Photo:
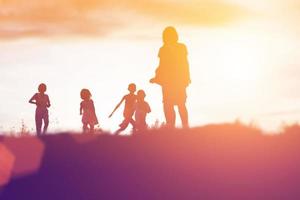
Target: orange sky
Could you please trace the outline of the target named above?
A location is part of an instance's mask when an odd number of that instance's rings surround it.
[[[127,28],[134,25],[135,26],[146,28],[151,24],[164,23],[179,25],[187,25],[195,27],[212,27],[225,26],[229,24],[252,20],[262,23],[262,28],[267,27],[280,27],[285,28],[294,33],[299,33],[298,23],[300,16],[300,3],[296,0],[267,0],[263,1],[255,0],[188,0],[184,1],[178,0],[166,0],[162,1],[154,0],[125,0],[121,1],[113,0],[108,1],[104,0],[45,0],[41,1],[37,0],[0,0],[0,39],[10,39],[24,37],[38,37],[61,36],[67,37],[72,35],[87,36],[106,36],[110,34]]]
[[[108,1],[100,0],[45,0],[41,1],[37,0],[1,0],[0,17],[1,21],[0,36],[3,38],[27,37],[32,36],[91,35],[99,35],[108,34],[113,31],[116,31],[137,22],[137,18],[141,17],[158,22],[162,20],[164,21],[188,24],[198,26],[216,26],[237,20],[240,20],[248,15],[249,10],[245,7],[226,2],[214,0],[190,1],[162,1],[130,0],[120,1],[112,0]]]

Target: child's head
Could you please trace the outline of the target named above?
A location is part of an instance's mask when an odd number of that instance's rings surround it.
[[[85,100],[89,100],[91,97],[92,96],[89,90],[87,89],[82,89],[80,93],[81,99]]]
[[[38,86],[38,91],[41,93],[45,93],[47,89],[47,88],[46,84],[42,83]]]
[[[136,85],[134,83],[130,83],[132,84],[129,84],[128,89],[129,92],[134,93],[136,90]]]
[[[175,28],[171,26],[168,27],[167,26],[163,32],[163,40],[164,44],[170,44],[177,43],[178,41],[178,36],[177,32]]]
[[[143,91],[145,90],[139,90],[137,93],[137,99],[140,100],[144,100],[144,99],[146,96],[145,92]]]

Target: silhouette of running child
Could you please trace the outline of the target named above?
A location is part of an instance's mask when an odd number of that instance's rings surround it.
[[[146,95],[144,91],[145,90],[139,90],[137,93],[137,98],[135,114],[136,128],[137,131],[142,131],[147,129],[148,127],[146,122],[146,118],[147,114],[151,112],[151,109],[149,105],[145,100]]]
[[[36,105],[35,118],[36,128],[36,132],[38,136],[39,136],[46,133],[48,128],[49,122],[48,108],[51,106],[49,98],[47,94],[45,94],[47,88],[46,84],[42,83],[38,86],[38,93],[34,94],[32,98],[29,101],[29,103],[34,104]],[[41,131],[43,122],[44,122],[43,132]]]
[[[83,131],[85,133],[93,133],[94,131],[94,126],[98,124],[98,120],[95,111],[94,103],[92,99],[91,98],[91,92],[87,89],[82,89],[80,93],[81,99],[83,100],[80,104],[80,115],[82,115]]]
[[[130,83],[128,87],[129,94],[125,95],[117,105],[113,111],[109,116],[109,118],[111,118],[116,110],[120,107],[123,102],[125,101],[125,105],[123,113],[124,118],[123,122],[118,126],[121,127],[117,130],[115,134],[118,134],[123,131],[128,127],[129,123],[133,126],[133,133],[135,130],[135,121],[133,120],[133,116],[135,111],[136,97],[135,93],[136,89],[136,85],[134,83]]]

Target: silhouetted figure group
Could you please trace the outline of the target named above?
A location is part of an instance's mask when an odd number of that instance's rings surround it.
[[[155,77],[150,80],[150,83],[155,83],[161,86],[162,90],[164,112],[166,121],[166,128],[175,128],[176,117],[175,106],[179,107],[178,108],[183,128],[189,128],[188,113],[186,106],[186,100],[187,98],[186,89],[191,82],[190,77],[189,66],[187,56],[188,55],[186,46],[184,44],[178,43],[178,35],[174,27],[167,27],[163,33],[163,45],[160,49],[158,54],[159,60],[159,65],[155,72]],[[117,105],[109,116],[109,118],[113,116],[114,112],[125,102],[123,114],[124,119],[123,120],[115,134],[118,134],[123,131],[131,124],[133,128],[133,133],[137,132],[141,132],[147,129],[148,127],[146,120],[147,114],[151,112],[151,109],[149,105],[145,100],[146,94],[144,90],[139,90],[136,95],[136,85],[132,82],[128,87],[129,93],[125,95]],[[29,101],[29,103],[36,104],[36,115],[35,113],[36,131],[38,136],[46,133],[49,124],[48,109],[50,106],[50,102],[49,97],[45,93],[47,89],[46,85],[43,83],[38,86],[38,92]],[[83,133],[94,133],[94,126],[98,124],[95,108],[91,93],[88,89],[81,89],[80,96],[82,100],[80,104],[80,115],[82,115]],[[42,132],[42,125],[44,121],[44,127]]]
[[[136,90],[136,86],[134,83],[130,83],[128,87],[129,94],[125,95],[117,105],[113,111],[109,116],[109,118],[113,116],[114,112],[119,108],[124,101],[125,101],[125,105],[123,113],[124,120],[123,121],[119,126],[120,128],[116,131],[116,135],[123,131],[127,128],[129,124],[131,124],[133,128],[133,133],[147,129],[146,116],[147,114],[151,112],[151,110],[149,104],[144,100],[146,95],[144,91],[140,89],[137,93],[137,95],[135,94]]]

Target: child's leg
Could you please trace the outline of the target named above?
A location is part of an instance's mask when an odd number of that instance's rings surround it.
[[[130,123],[134,128],[136,125],[136,123],[134,119],[132,117],[129,122],[130,122]]]
[[[36,128],[36,132],[39,137],[41,134],[42,120],[42,118],[39,113],[36,112],[35,118]]]
[[[147,129],[147,125],[145,121],[146,120],[140,119],[136,119],[135,124],[136,131],[139,132],[143,131]]]
[[[119,126],[121,127],[114,133],[117,135],[121,132],[125,130],[128,126],[130,122],[130,119],[125,118],[121,124]]]
[[[125,118],[121,124],[118,126],[120,126],[120,130],[125,130],[128,126],[130,122],[130,119],[126,118]]]
[[[143,120],[141,120],[139,127],[139,129],[143,131],[147,129],[148,127],[147,128],[147,124],[144,118]]]
[[[88,130],[88,124],[87,123],[83,123],[83,133],[86,133]]]
[[[49,122],[49,118],[48,113],[49,112],[45,113],[44,119],[44,123],[43,134],[46,134],[48,128]]]
[[[90,129],[90,133],[94,133],[94,125],[93,124],[89,124]]]
[[[137,127],[136,126],[136,122],[132,119],[134,118],[130,118],[129,122],[132,126],[133,128],[133,132],[135,132]]]
[[[148,129],[148,125],[146,119],[146,113],[142,118],[141,126],[142,126],[144,130]]]
[[[140,122],[139,118],[135,117],[135,128],[138,132],[140,129]]]

